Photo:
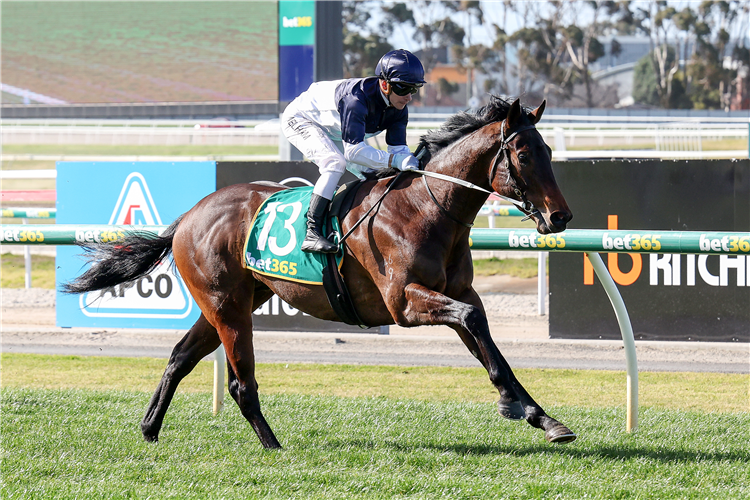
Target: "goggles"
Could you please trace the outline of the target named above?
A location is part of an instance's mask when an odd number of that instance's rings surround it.
[[[400,83],[396,82],[389,82],[392,90],[396,95],[401,96],[405,96],[409,94],[414,94],[418,93],[422,85],[417,85]]]

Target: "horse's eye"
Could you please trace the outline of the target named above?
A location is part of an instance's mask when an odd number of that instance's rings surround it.
[[[528,159],[528,154],[524,152],[520,153],[518,153],[517,157],[519,161],[523,163],[527,161]]]

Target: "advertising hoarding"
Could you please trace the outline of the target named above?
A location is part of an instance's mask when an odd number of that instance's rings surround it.
[[[215,189],[215,162],[57,162],[57,223],[66,224],[167,225]],[[78,276],[86,267],[79,247],[73,246],[58,246],[56,260],[56,279],[57,283],[56,324],[62,327],[119,327],[188,329],[198,318],[200,313],[184,284],[168,261],[161,263],[155,271],[133,284],[118,286],[100,293],[70,295],[59,292],[59,285]],[[84,241],[108,241],[109,234],[90,231],[79,238]]]
[[[641,161],[604,161],[555,163],[555,175],[574,214],[569,229],[621,229],[646,234],[650,231],[750,231],[750,161],[717,160],[683,161],[645,160]],[[750,341],[750,259],[746,255],[624,254],[607,254],[604,260],[619,288],[629,312],[636,339],[653,340]],[[550,337],[555,338],[588,339],[620,339],[619,328],[607,296],[594,276],[593,269],[581,253],[551,252],[550,257]]]

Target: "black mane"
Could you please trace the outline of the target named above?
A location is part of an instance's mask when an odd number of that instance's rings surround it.
[[[417,149],[427,148],[429,157],[434,156],[437,152],[461,138],[489,124],[505,119],[513,102],[491,94],[489,103],[475,112],[460,112],[448,118],[439,129],[430,131],[420,138],[420,143]]]

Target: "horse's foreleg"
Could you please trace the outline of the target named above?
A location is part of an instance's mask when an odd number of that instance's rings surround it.
[[[454,329],[470,351],[482,364],[488,372],[491,381],[500,394],[498,410],[503,417],[511,419],[520,419],[525,418],[530,425],[545,430],[546,440],[553,442],[565,442],[575,440],[575,434],[558,421],[548,416],[540,406],[532,398],[514,375],[509,365],[498,349],[491,337],[487,320],[480,299],[474,290],[470,289],[460,302],[418,285],[413,284],[406,287],[406,296],[409,303],[403,315],[417,321],[428,321],[419,324],[445,324]]]
[[[512,373],[508,364],[499,351],[489,335],[489,327],[480,301],[479,307],[452,299],[418,284],[408,284],[404,291],[407,303],[397,320],[400,326],[435,325],[447,325],[455,330],[474,356],[479,360],[488,372],[490,380],[500,393],[501,414],[507,418],[522,419],[525,415],[519,397],[510,381]]]
[[[174,348],[162,378],[150,402],[141,424],[142,433],[146,441],[157,441],[163,420],[177,387],[183,378],[189,374],[201,359],[212,352],[219,346],[220,342],[215,329],[202,314],[198,320],[178,344]]]

